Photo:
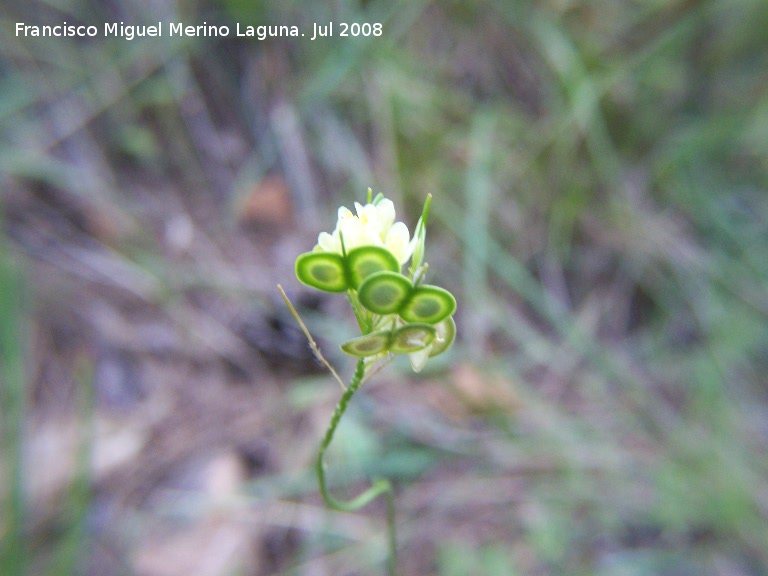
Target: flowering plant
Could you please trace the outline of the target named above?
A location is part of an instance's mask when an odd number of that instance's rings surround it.
[[[426,225],[431,199],[429,195],[412,240],[406,224],[395,221],[394,203],[380,195],[371,201],[369,188],[367,205],[355,204],[356,215],[344,207],[339,208],[336,227],[332,233],[322,232],[314,249],[299,256],[296,261],[296,275],[302,283],[327,292],[346,292],[363,334],[341,345],[342,350],[355,356],[376,360],[391,354],[408,354],[414,371],[420,371],[428,359],[446,351],[453,342],[456,330],[452,316],[456,308],[455,298],[446,289],[422,283],[428,265],[422,263],[426,236]],[[402,274],[401,269],[410,258],[409,276]]]
[[[325,359],[282,289],[278,286],[287,305],[303,329],[315,354],[330,370],[344,389],[321,444],[316,463],[316,470],[321,493],[327,505],[336,510],[355,511],[381,495],[387,496],[389,536],[389,575],[396,574],[396,551],[393,492],[389,481],[380,480],[354,499],[347,501],[338,500],[328,492],[325,478],[324,455],[351,398],[364,380],[396,355],[407,354],[415,372],[421,371],[428,359],[446,351],[455,340],[456,326],[452,316],[456,309],[456,301],[451,293],[440,287],[423,283],[428,267],[424,260],[427,221],[431,199],[428,195],[412,239],[406,224],[395,221],[395,209],[392,201],[379,194],[374,198],[369,188],[365,206],[355,202],[355,213],[344,207],[339,208],[336,226],[332,232],[321,232],[313,250],[297,256],[295,266],[296,276],[304,284],[329,293],[346,293],[361,332],[359,336],[340,344],[343,351],[358,358],[355,370],[349,385],[345,385],[333,368]],[[403,274],[402,267],[410,260],[409,273]]]

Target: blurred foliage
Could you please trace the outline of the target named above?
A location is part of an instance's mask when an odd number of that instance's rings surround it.
[[[292,226],[267,227],[269,239],[292,233],[302,222],[308,238],[333,222],[336,206],[360,199],[368,185],[394,199],[412,225],[427,192],[434,195],[428,259],[459,301],[459,343],[450,359],[431,371],[469,411],[419,422],[419,413],[396,416],[386,441],[356,417],[341,451],[375,453],[370,464],[350,472],[351,482],[374,466],[404,480],[402,490],[424,477],[448,496],[422,494],[433,511],[423,515],[414,495],[403,519],[415,545],[404,544],[403,560],[443,576],[466,574],[768,574],[768,193],[768,4],[763,0],[547,1],[255,2],[232,0],[171,3],[48,0],[8,5],[0,21],[0,184],[7,209],[6,230],[24,262],[70,262],[51,250],[69,243],[112,259],[111,268],[87,270],[89,282],[127,291],[149,305],[173,311],[185,290],[207,287],[263,302],[267,288],[237,283],[233,271],[204,251],[175,263],[171,249],[156,241],[171,188],[198,225],[215,237],[240,230],[242,197],[272,174],[284,176],[295,215]],[[383,22],[382,37],[321,39],[157,38],[34,39],[15,36],[15,22],[59,23],[63,20],[86,23],[181,21],[192,23],[297,25],[309,35],[314,22]],[[20,321],[6,255],[0,254],[2,289],[4,470],[19,466],[14,429],[24,417],[18,399],[21,353],[8,348]],[[1,530],[4,539],[20,538],[21,491],[6,472]],[[489,504],[482,487],[511,479],[518,483]],[[72,511],[73,535],[60,541],[81,543],[83,519]],[[299,566],[318,552],[309,543],[287,565]],[[476,382],[452,371],[457,364],[478,366]],[[90,505],[80,477],[72,500]],[[411,403],[431,400],[415,386]],[[41,301],[53,296],[40,286],[34,292]],[[365,417],[377,411],[362,400]]]
[[[2,408],[2,419],[0,423],[0,443],[2,458],[0,462],[1,481],[0,500],[2,515],[0,550],[0,563],[12,573],[24,571],[25,562],[24,518],[26,507],[24,496],[22,461],[22,446],[24,415],[26,410],[24,355],[24,338],[25,316],[23,308],[22,288],[23,280],[20,267],[6,240],[3,236],[0,240],[0,336],[0,404]]]

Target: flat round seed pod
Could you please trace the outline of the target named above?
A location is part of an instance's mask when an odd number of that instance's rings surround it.
[[[435,324],[453,314],[456,309],[456,301],[452,294],[446,290],[437,286],[423,285],[412,290],[411,295],[397,312],[406,322],[421,322]]]
[[[387,330],[383,330],[375,332],[349,340],[341,345],[341,349],[345,352],[354,356],[363,357],[371,356],[387,352],[389,348],[389,344],[392,333]]]
[[[347,254],[347,268],[349,272],[349,280],[352,287],[356,289],[366,278],[375,273],[385,271],[396,272],[400,272],[400,265],[397,259],[390,251],[385,248],[377,246],[361,246],[350,250]]]
[[[435,325],[436,333],[436,338],[433,340],[429,356],[432,357],[436,356],[446,351],[452,344],[455,339],[456,333],[456,325],[452,316],[443,320]]]
[[[344,260],[340,254],[328,252],[309,252],[300,255],[297,259],[295,265],[296,276],[302,283],[326,292],[345,292],[348,288]]]
[[[412,284],[406,277],[396,272],[383,271],[372,274],[358,287],[358,297],[361,304],[368,310],[377,314],[389,314],[397,312],[408,298],[412,289]]]
[[[414,352],[422,349],[434,342],[436,335],[436,329],[431,325],[423,323],[415,323],[411,324],[407,324],[397,329],[392,335],[389,345],[389,351],[397,354]]]

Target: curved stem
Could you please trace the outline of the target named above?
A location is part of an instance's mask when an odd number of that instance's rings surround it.
[[[359,358],[353,376],[336,407],[320,446],[316,463],[316,469],[320,491],[324,501],[329,508],[340,511],[352,512],[361,508],[380,496],[385,494],[387,505],[388,540],[389,549],[388,570],[389,576],[396,576],[397,570],[394,495],[390,481],[383,479],[376,480],[367,490],[350,500],[340,500],[334,497],[328,490],[325,474],[324,461],[325,452],[331,443],[340,420],[345,412],[350,401],[364,379],[366,366],[363,358]]]

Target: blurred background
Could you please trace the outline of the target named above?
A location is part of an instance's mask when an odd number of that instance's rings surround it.
[[[12,575],[364,575],[384,573],[386,523],[380,502],[352,515],[329,512],[320,501],[311,466],[340,389],[315,359],[275,289],[282,282],[329,359],[346,378],[353,365],[337,348],[356,328],[343,298],[311,292],[294,280],[293,260],[335,225],[337,207],[363,200],[369,186],[392,200],[412,231],[427,193],[433,195],[427,250],[431,281],[450,289],[458,299],[458,343],[416,376],[401,358],[360,390],[329,453],[329,475],[336,493],[351,495],[379,475],[396,483],[402,575],[766,575],[768,571],[768,6],[764,0],[544,0],[261,2],[242,0],[36,0],[3,4],[0,39],[0,347],[2,443],[0,458],[0,573]],[[66,23],[99,26],[94,38],[17,37],[15,25]],[[308,36],[258,39],[234,37],[236,25],[295,25]],[[103,23],[166,24],[161,38],[104,37]],[[168,37],[167,22],[228,25],[230,37]],[[382,36],[339,37],[340,23],[382,23]],[[310,41],[313,25],[334,21],[334,36]]]

